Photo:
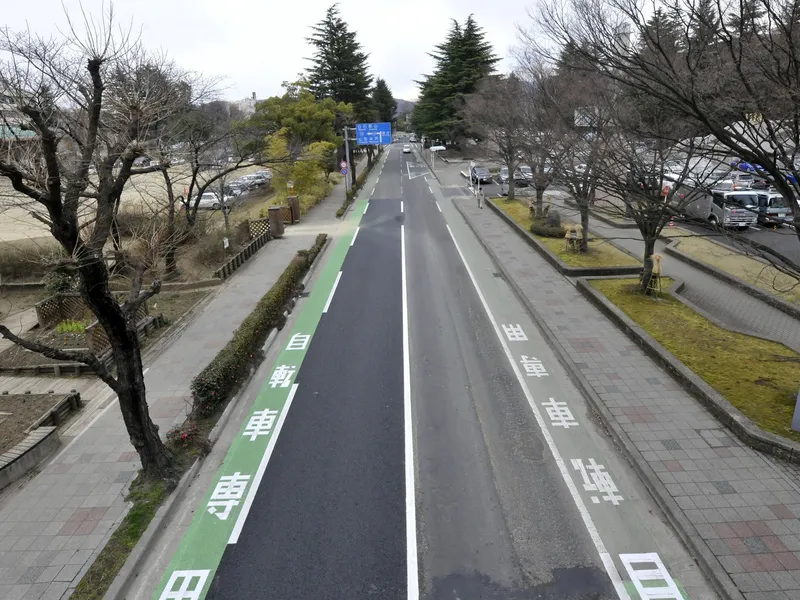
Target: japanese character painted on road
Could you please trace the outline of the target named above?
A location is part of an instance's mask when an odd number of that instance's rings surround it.
[[[583,481],[583,486],[585,491],[601,492],[599,499],[596,495],[590,496],[591,501],[597,505],[600,501],[601,497],[603,501],[610,502],[616,506],[623,500],[622,496],[618,494],[619,490],[603,465],[597,463],[592,457],[585,466],[582,459],[572,459],[571,463],[574,469],[580,471]]]
[[[211,570],[179,570],[172,573],[162,593],[158,600],[199,600]]]
[[[551,421],[551,426],[560,427],[567,429],[571,427],[577,427],[578,423],[573,416],[566,402],[561,401],[557,401],[553,398],[549,398],[548,402],[543,402],[542,405],[545,409]]]
[[[528,339],[522,328],[519,324],[513,325],[507,325],[503,324],[502,327],[509,341],[527,341]]]
[[[521,363],[526,372],[527,376],[540,378],[548,375],[541,361],[538,358],[521,355]]]
[[[280,411],[269,409],[257,411],[251,416],[246,427],[243,436],[250,437],[250,441],[255,441],[258,436],[269,435]]]
[[[311,335],[298,333],[293,335],[288,344],[286,350],[294,351],[297,350],[304,350],[306,349],[311,338]]]
[[[291,379],[296,370],[296,366],[286,365],[280,365],[275,369],[268,383],[272,389],[279,387],[286,388],[291,385]]]
[[[244,475],[237,472],[232,475],[221,477],[215,488],[207,505],[207,511],[222,521],[227,520],[233,507],[238,506],[239,502],[244,495],[248,483],[250,479],[250,475]]]

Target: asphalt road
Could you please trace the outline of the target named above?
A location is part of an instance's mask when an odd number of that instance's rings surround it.
[[[297,380],[298,391],[239,541],[227,547],[207,597],[213,599],[269,598],[273,600],[308,598],[401,598],[406,596],[406,561],[403,447],[403,400],[400,227],[399,199],[374,204],[363,218],[357,242],[347,255],[339,282],[327,313],[322,317]]]
[[[472,201],[451,168],[434,179],[416,154],[406,155],[395,145],[379,171],[369,201],[295,380],[296,393],[237,539],[227,542],[206,597],[216,599],[269,598],[448,600],[636,600],[634,563],[642,573],[655,573],[677,600],[679,583],[692,600],[714,600],[715,596],[625,460],[621,458],[524,310],[452,204]],[[539,361],[541,369],[521,371],[520,362]]]

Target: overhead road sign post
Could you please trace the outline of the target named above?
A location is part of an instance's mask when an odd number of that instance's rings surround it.
[[[366,145],[383,145],[392,143],[392,136],[391,123],[387,122],[380,123],[360,123],[356,124],[356,143],[361,146]]]

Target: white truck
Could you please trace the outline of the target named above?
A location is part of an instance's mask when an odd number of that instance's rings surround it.
[[[720,190],[714,189],[709,192],[699,194],[684,207],[683,211],[686,216],[706,220],[715,225],[727,228],[736,228],[743,230],[757,223],[759,211],[758,193],[752,190]]]

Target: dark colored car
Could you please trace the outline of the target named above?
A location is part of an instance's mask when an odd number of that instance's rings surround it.
[[[492,178],[488,168],[482,167],[473,167],[472,170],[471,178],[473,182],[484,183],[492,183]]]

